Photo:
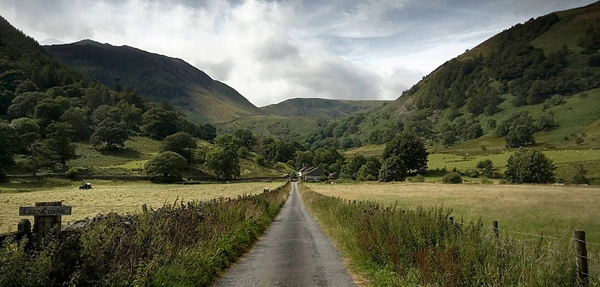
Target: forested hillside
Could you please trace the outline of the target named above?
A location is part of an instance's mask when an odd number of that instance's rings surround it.
[[[55,61],[36,41],[14,28],[4,18],[0,19],[0,175],[6,166],[15,165],[13,154],[20,154],[19,166],[34,174],[41,168],[64,170],[68,161],[76,157],[74,142],[91,143],[95,148],[108,150],[122,146],[129,136],[140,135],[160,139],[180,131],[184,131],[200,139],[212,140],[215,136],[215,128],[210,124],[200,125],[190,122],[171,105],[165,102],[159,105],[149,102],[139,95],[138,91],[127,88],[119,90],[113,90],[95,80],[91,80]]]
[[[56,59],[63,64],[116,90],[129,86],[134,89],[138,89],[140,94],[157,103],[165,100],[174,106],[189,119],[197,123],[212,123],[229,121],[244,116],[262,114],[260,110],[235,90],[223,83],[214,80],[205,73],[182,60],[161,55],[151,53],[127,46],[113,46],[109,44],[103,44],[89,40],[85,40],[72,44],[45,46],[46,50]]]
[[[456,58],[448,61],[407,91],[397,100],[374,111],[331,122],[308,138],[308,143],[314,148],[325,146],[336,146],[342,148],[358,147],[367,144],[382,144],[392,139],[391,134],[407,131],[425,138],[430,145],[450,146],[460,142],[477,139],[483,136],[505,138],[508,146],[514,147],[534,144],[536,138],[542,138],[549,145],[568,138],[582,137],[578,133],[600,117],[600,103],[597,90],[600,86],[600,2],[585,7],[549,14],[514,26],[500,33]],[[573,105],[581,105],[581,109],[572,109]]]

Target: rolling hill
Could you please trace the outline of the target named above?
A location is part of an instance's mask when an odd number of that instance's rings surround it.
[[[384,144],[396,134],[406,131],[413,132],[425,139],[431,147],[442,149],[455,146],[469,146],[470,151],[479,150],[488,143],[498,150],[505,149],[505,138],[515,123],[526,123],[527,128],[534,132],[535,146],[551,149],[572,146],[579,148],[595,147],[600,137],[594,124],[600,117],[600,1],[584,7],[553,13],[533,19],[505,30],[439,67],[391,103],[366,113],[356,114],[347,118],[332,121],[308,137],[308,142],[314,149],[326,145],[333,145],[342,148]],[[584,140],[582,144],[574,145],[578,137]]]
[[[113,46],[109,44],[103,44],[90,40],[84,40],[73,44],[45,46],[46,51],[61,63],[114,89],[127,86],[137,89],[143,95],[155,102],[167,101],[175,106],[191,120],[198,123],[213,123],[230,121],[243,116],[263,114],[260,110],[235,90],[223,83],[214,80],[205,73],[182,60],[148,52],[128,46]]]
[[[354,114],[368,111],[383,106],[391,101],[359,100],[335,100],[315,98],[296,98],[289,99],[277,104],[270,105],[259,108],[267,114],[285,117],[295,116],[327,120],[346,117]]]

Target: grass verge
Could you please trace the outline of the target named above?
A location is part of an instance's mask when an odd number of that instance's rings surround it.
[[[516,240],[507,235],[495,240],[480,221],[464,222],[449,224],[448,219],[450,211],[439,207],[407,209],[403,209],[396,206],[384,207],[373,201],[358,201],[354,205],[343,199],[325,196],[314,192],[302,185],[301,194],[306,205],[343,253],[352,263],[353,271],[368,278],[371,286],[573,286],[577,284],[573,244],[541,239],[535,243]],[[590,286],[596,286],[600,283],[598,276],[591,278]]]
[[[241,196],[231,201],[195,202],[168,204],[157,210],[144,210],[141,214],[125,217],[111,213],[103,220],[93,223],[85,228],[61,234],[61,238],[52,240],[42,248],[30,254],[23,249],[24,244],[6,242],[0,250],[0,286],[148,286],[208,286],[221,271],[230,265],[243,254],[267,227],[278,212],[288,195],[289,185],[273,191],[256,195]]]

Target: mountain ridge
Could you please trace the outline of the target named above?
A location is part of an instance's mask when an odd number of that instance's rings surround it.
[[[128,86],[138,90],[143,95],[156,102],[165,100],[172,104],[176,107],[191,120],[200,123],[213,123],[229,121],[242,116],[262,114],[260,110],[234,89],[221,82],[214,80],[204,72],[181,59],[153,53],[137,48],[125,45],[121,46],[114,46],[87,39],[75,43],[60,45],[44,46],[45,50],[61,63],[81,73],[116,89]]]

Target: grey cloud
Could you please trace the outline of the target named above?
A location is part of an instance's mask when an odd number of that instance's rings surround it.
[[[259,59],[269,61],[280,61],[291,58],[297,58],[299,55],[299,49],[288,41],[280,38],[272,38],[265,42],[254,50]]]
[[[229,78],[231,73],[234,68],[234,63],[230,60],[226,60],[219,62],[206,62],[198,61],[195,63],[195,67],[206,72],[210,77],[216,79],[220,81],[227,81]]]
[[[319,65],[312,67],[301,66],[296,70],[290,72],[289,76],[295,85],[304,88],[296,92],[307,90],[312,94],[296,94],[296,96],[303,97],[318,97],[344,99],[361,99],[378,98],[380,94],[380,77],[373,73],[357,67],[353,64],[347,61],[340,59],[330,59],[320,63]]]

